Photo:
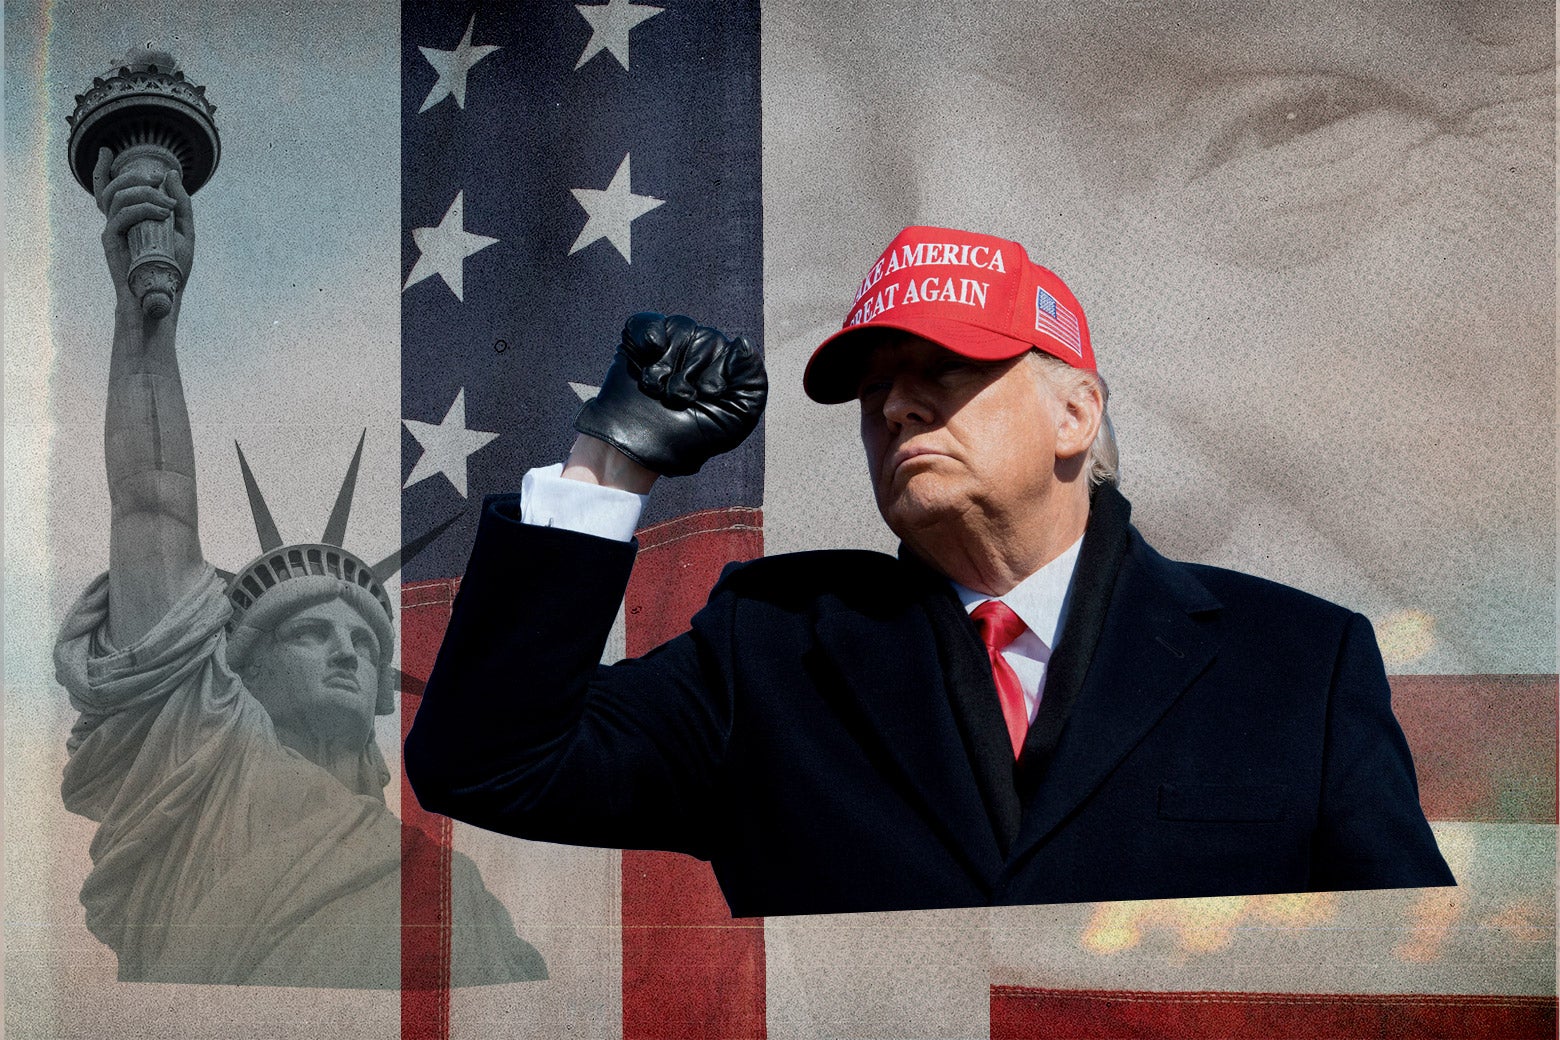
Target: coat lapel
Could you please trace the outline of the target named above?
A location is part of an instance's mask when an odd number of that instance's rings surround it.
[[[1132,530],[1102,624],[1079,689],[1043,775],[1036,778],[1009,861],[1010,872],[1073,811],[1088,798],[1213,658],[1218,647],[1217,622],[1218,601],[1188,574],[1166,562]]]
[[[988,658],[975,627],[948,583],[939,577],[943,595],[927,597],[928,614],[938,641],[939,658],[952,713],[964,741],[964,748],[1002,854],[1006,855],[1017,836],[1022,808],[1015,780],[1015,764],[1010,740]]]
[[[893,607],[887,612],[858,610],[840,602],[821,612],[816,627],[819,644],[842,677],[845,689],[860,708],[889,766],[902,786],[912,791],[946,841],[986,886],[994,883],[1002,868],[1002,856],[951,710],[935,637],[923,598],[932,592],[900,566],[895,588],[882,590]]]

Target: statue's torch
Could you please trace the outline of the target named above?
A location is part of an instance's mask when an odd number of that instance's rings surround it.
[[[205,88],[188,81],[169,53],[148,46],[132,48],[117,68],[93,80],[92,88],[75,98],[76,107],[69,119],[68,157],[74,177],[91,192],[93,171],[101,147],[112,151],[111,178],[131,169],[146,175],[147,182],[160,184],[167,171],[179,170],[185,190],[192,195],[213,174],[220,157],[220,142],[213,116],[216,109],[205,97]],[[178,265],[173,248],[173,216],[166,219],[143,221],[131,227],[127,236],[131,259],[129,283],[147,317],[159,318],[168,314],[186,274]]]

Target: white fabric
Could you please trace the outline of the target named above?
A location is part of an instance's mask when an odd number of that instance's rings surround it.
[[[563,463],[529,470],[523,477],[521,491],[521,520],[525,523],[559,528],[623,542],[630,541],[649,496],[563,478]]]
[[[1082,541],[1081,535],[1069,548],[1000,598],[1027,625],[1027,630],[1002,651],[1003,657],[1011,665],[1023,688],[1030,722],[1034,720],[1043,692],[1048,662],[1063,624],[1070,596],[1071,585]],[[971,612],[982,603],[994,598],[951,582],[967,612]]]

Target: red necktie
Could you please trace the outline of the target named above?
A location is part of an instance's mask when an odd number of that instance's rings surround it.
[[[988,600],[977,607],[970,615],[987,650],[999,699],[1016,759],[1020,753],[1029,723],[1027,706],[1020,681],[1010,664],[1003,658],[1001,651],[1026,630],[1027,626],[1009,607],[997,600]]]

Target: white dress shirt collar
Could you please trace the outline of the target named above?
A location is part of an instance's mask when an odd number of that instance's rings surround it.
[[[972,590],[956,582],[950,582],[967,612],[972,611],[981,603],[997,597],[1018,615],[1028,628],[1044,645],[1047,652],[1055,647],[1065,616],[1071,585],[1082,541],[1081,537],[1057,557],[1029,576],[1003,596],[993,597]]]

